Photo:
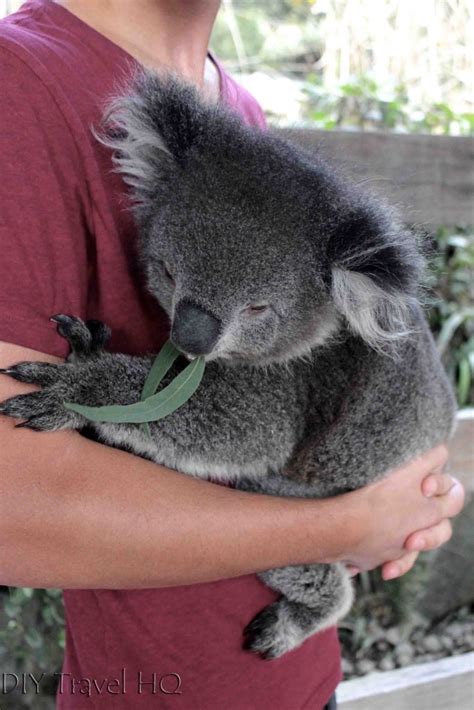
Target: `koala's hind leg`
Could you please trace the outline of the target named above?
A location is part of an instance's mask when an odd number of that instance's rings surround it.
[[[299,646],[312,635],[333,625],[349,611],[353,600],[353,592],[350,578],[345,568],[340,564],[322,565],[305,565],[274,569],[265,572],[259,575],[267,585],[283,595],[279,600],[264,608],[247,626],[244,631],[244,648],[259,654],[267,659],[276,658]]]

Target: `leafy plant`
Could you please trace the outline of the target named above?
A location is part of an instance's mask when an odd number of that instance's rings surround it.
[[[407,89],[401,83],[392,87],[380,86],[371,75],[356,75],[351,81],[343,83],[331,91],[323,84],[322,77],[310,72],[305,78],[302,87],[306,100],[303,107],[303,121],[314,127],[323,129],[344,128],[364,130],[395,130],[401,132],[414,133],[474,135],[474,114],[465,112],[457,113],[445,103],[437,102],[420,108],[410,104]]]
[[[431,307],[428,314],[431,328],[435,336],[446,369],[455,389],[459,405],[465,406],[474,404],[474,234],[468,229],[460,229],[454,232],[444,229],[439,229],[435,239],[437,247],[431,260],[432,280],[430,299]]]
[[[60,671],[65,643],[64,616],[61,591],[53,589],[39,590],[28,588],[13,588],[9,590],[5,589],[0,593],[0,665],[4,673],[33,673],[37,679],[43,672],[46,677],[42,687],[42,692],[54,693],[55,686],[53,674]],[[35,697],[22,696],[21,700],[15,697],[15,707],[34,706]]]

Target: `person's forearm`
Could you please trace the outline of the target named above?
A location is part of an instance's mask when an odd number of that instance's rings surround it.
[[[417,550],[436,548],[450,537],[449,520],[462,509],[463,489],[446,475],[427,475],[446,464],[446,449],[439,447],[365,489],[323,501],[276,498],[249,494],[197,480],[86,439],[73,432],[37,433],[24,429],[14,430],[14,420],[0,415],[0,584],[36,586],[133,588],[178,585],[230,577],[290,564],[345,560],[357,569],[370,569],[390,560],[398,562],[383,565],[389,578],[405,572],[413,564]],[[35,359],[59,362],[58,358],[6,343],[0,343],[0,366]],[[4,377],[0,381],[0,401],[12,395],[29,391],[33,388]],[[431,488],[431,498],[422,492],[423,487]]]
[[[333,501],[312,501],[269,497],[245,493],[188,477],[126,453],[106,447],[69,432],[48,434],[25,431],[6,432],[2,426],[2,437],[9,437],[8,456],[3,459],[0,489],[1,511],[0,534],[0,583],[18,586],[63,587],[143,588],[187,584],[236,576],[286,564],[332,559],[337,553],[330,519],[340,511]],[[10,446],[14,436],[16,447]]]

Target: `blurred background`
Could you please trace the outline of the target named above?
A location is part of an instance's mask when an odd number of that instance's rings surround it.
[[[473,84],[473,56],[474,18],[473,5],[467,0],[281,0],[254,3],[249,0],[223,0],[222,9],[213,34],[211,46],[229,69],[259,100],[272,122],[325,128],[380,129],[441,134],[466,135],[474,129]]]
[[[451,470],[465,482],[469,498],[464,513],[457,519],[453,540],[442,550],[422,557],[413,571],[401,579],[383,584],[377,572],[359,575],[356,607],[340,626],[345,678],[350,679],[380,671],[401,670],[414,664],[444,663],[474,650],[474,496],[473,450],[474,354],[474,213],[473,209],[474,57],[474,3],[469,0],[279,0],[270,1],[224,0],[210,45],[228,70],[259,100],[272,127],[311,150],[322,150],[350,173],[393,201],[425,242],[430,271],[424,294],[427,316],[458,400],[460,415],[451,457]],[[0,595],[0,670],[50,673],[60,666],[64,641],[61,595],[58,590],[4,589]],[[461,672],[447,700],[434,680],[424,688],[424,701],[402,698],[396,708],[464,708],[470,696]],[[2,702],[2,707],[49,707],[47,699],[17,697]],[[0,18],[22,4],[15,0],[0,0]],[[358,708],[347,696],[342,709]],[[382,707],[370,704],[370,691],[363,708]],[[404,692],[411,693],[408,680]]]

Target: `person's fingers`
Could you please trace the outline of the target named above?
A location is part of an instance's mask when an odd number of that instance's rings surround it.
[[[405,542],[405,548],[410,551],[426,551],[435,549],[448,541],[452,535],[452,526],[449,520],[445,519],[437,525],[425,530],[415,532],[409,536]]]
[[[453,484],[449,489],[447,493],[437,498],[438,501],[441,505],[441,518],[451,518],[457,516],[462,509],[465,501],[465,491],[463,486],[457,479],[453,478]]]
[[[434,472],[425,477],[422,483],[422,492],[427,497],[432,497],[438,495],[444,495],[449,492],[449,491],[455,483],[455,479],[447,473],[438,472]]]
[[[407,553],[397,560],[386,562],[382,567],[382,578],[386,581],[400,577],[407,573],[414,565],[419,553],[414,551]]]

